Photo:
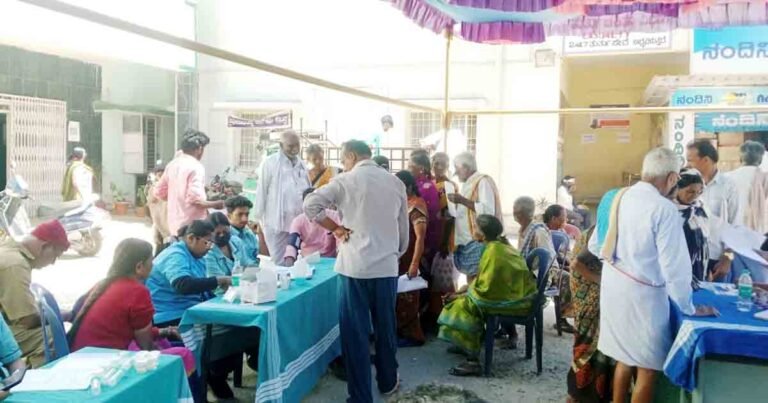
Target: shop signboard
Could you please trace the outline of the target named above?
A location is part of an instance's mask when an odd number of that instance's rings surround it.
[[[563,55],[596,54],[647,51],[653,51],[666,50],[671,48],[672,40],[672,33],[668,31],[666,32],[647,33],[641,32],[619,33],[600,34],[580,36],[568,36],[564,38],[563,45]]]
[[[670,100],[670,106],[725,106],[748,105],[768,105],[768,87],[725,87],[723,88],[686,88],[675,91]],[[725,132],[758,131],[768,130],[768,112],[708,112],[695,114],[695,131],[702,132]]]
[[[685,165],[686,161],[686,150],[687,144],[693,141],[695,136],[694,125],[694,114],[690,112],[674,112],[669,114],[668,119],[668,125],[665,140],[665,146],[673,150],[679,159],[681,166]]]
[[[698,113],[695,118],[696,120],[695,127],[697,131],[704,132],[739,132],[762,131],[768,131],[768,113],[764,112],[746,112],[742,113],[732,112],[724,113]]]
[[[749,105],[768,105],[768,87],[709,87],[705,88],[689,88],[679,89],[674,92],[670,100],[670,106],[726,106]]]
[[[764,74],[768,69],[768,26],[745,26],[741,27],[729,27],[718,29],[695,29],[691,57],[690,70],[691,74]]]

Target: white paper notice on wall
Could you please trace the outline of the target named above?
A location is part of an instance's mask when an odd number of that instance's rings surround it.
[[[631,136],[630,132],[619,132],[617,133],[616,134],[616,139],[617,143],[624,144],[629,144],[631,141]]]
[[[67,136],[68,142],[81,142],[80,127],[80,122],[74,121],[68,121],[68,127]]]
[[[597,135],[593,133],[589,133],[587,134],[583,134],[581,137],[581,143],[584,144],[593,144],[597,142]]]

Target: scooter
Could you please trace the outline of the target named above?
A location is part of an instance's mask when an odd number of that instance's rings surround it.
[[[95,205],[98,195],[93,195],[90,201],[83,203],[83,201],[77,201],[43,205],[38,208],[38,216],[44,219],[57,218],[65,228],[72,249],[82,256],[94,256],[100,251],[103,239],[101,232],[105,220],[109,219],[109,214]],[[23,204],[23,200],[29,199],[28,185],[22,177],[14,172],[14,164],[11,165],[12,175],[4,191],[0,192],[0,227],[2,238],[9,237],[18,242],[33,230],[26,209]]]
[[[95,256],[101,249],[103,242],[102,230],[104,222],[111,218],[108,212],[96,206],[98,195],[94,195],[92,199],[84,203],[80,201],[66,202],[59,204],[41,205],[38,209],[38,215],[42,217],[57,218],[65,228],[72,249],[81,256],[88,257]]]

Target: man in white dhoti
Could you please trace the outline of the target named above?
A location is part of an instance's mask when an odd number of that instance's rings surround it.
[[[460,193],[452,193],[447,195],[450,202],[455,204],[456,221],[455,238],[455,246],[465,245],[472,241],[475,228],[476,217],[480,215],[495,215],[503,224],[503,218],[498,190],[493,180],[490,176],[477,172],[477,164],[474,155],[467,151],[456,156],[454,163],[456,174],[462,183]]]
[[[282,264],[285,250],[289,242],[289,233],[292,220],[303,213],[303,192],[311,186],[309,181],[308,170],[299,157],[300,153],[300,139],[294,131],[287,131],[282,134],[280,144],[280,151],[266,158],[261,166],[255,206],[255,214],[261,224],[271,259],[275,264]]]
[[[595,234],[590,240],[590,252],[604,259],[600,294],[600,336],[597,349],[618,361],[614,376],[613,391],[613,402],[625,402],[632,376],[632,368],[637,367],[637,376],[632,398],[632,403],[652,401],[656,375],[662,368],[667,354],[673,342],[670,329],[670,299],[685,314],[690,315],[696,312],[692,299],[692,271],[680,216],[674,204],[665,197],[675,186],[679,178],[679,164],[674,152],[665,148],[655,148],[645,156],[642,169],[642,181],[618,194],[613,203],[608,233],[601,251],[594,250],[597,246]]]

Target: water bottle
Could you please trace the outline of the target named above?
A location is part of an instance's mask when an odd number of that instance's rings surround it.
[[[753,283],[749,270],[743,270],[739,278],[738,283],[738,293],[737,310],[744,312],[748,312],[752,309],[753,301],[752,303]]]
[[[239,262],[236,262],[234,267],[232,271],[232,286],[235,287],[239,287],[240,285],[240,281],[244,271],[243,267],[241,266]]]

